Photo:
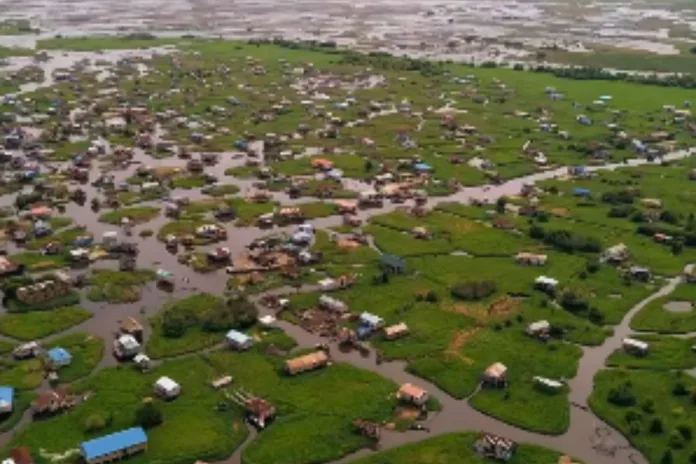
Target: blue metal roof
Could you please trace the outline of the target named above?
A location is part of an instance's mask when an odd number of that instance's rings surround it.
[[[13,403],[14,393],[14,389],[13,387],[5,386],[0,386],[0,403],[5,402],[11,404]]]
[[[382,262],[386,265],[391,267],[400,268],[405,268],[405,260],[395,255],[389,254],[383,254],[381,257]]]
[[[415,169],[420,170],[431,171],[432,169],[433,168],[429,165],[425,163],[418,163],[414,165]]]
[[[94,459],[120,450],[148,442],[147,436],[141,427],[135,427],[121,431],[82,443],[81,448],[83,455],[86,460]]]
[[[227,340],[235,343],[241,345],[245,344],[252,340],[251,337],[241,332],[234,330],[229,330],[226,335]]]
[[[55,362],[68,361],[72,359],[72,357],[69,352],[65,349],[61,347],[56,347],[49,350],[47,354],[50,359]]]

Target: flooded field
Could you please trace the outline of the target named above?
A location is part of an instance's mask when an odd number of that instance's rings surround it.
[[[696,27],[696,11],[690,2],[668,1],[662,2],[605,0],[581,2],[516,0],[507,1],[435,0],[396,2],[389,0],[362,2],[299,0],[291,5],[243,0],[231,2],[208,0],[200,2],[135,0],[127,3],[80,0],[73,1],[33,0],[25,1],[1,0],[2,18],[29,18],[46,34],[80,35],[131,31],[209,34],[243,38],[260,37],[283,37],[289,39],[332,40],[342,45],[364,49],[400,51],[466,60],[511,59],[525,56],[541,48],[548,48],[583,52],[593,45],[602,44],[623,49],[648,51],[660,54],[677,54],[679,41],[690,40]]]
[[[537,216],[523,212],[541,198],[575,208],[557,187],[535,190],[543,182],[579,180],[632,167],[679,177],[675,185],[690,185],[693,128],[687,90],[658,88],[646,98],[635,99],[634,83],[577,82],[510,70],[408,68],[398,61],[358,63],[314,50],[196,41],[176,47],[89,53],[49,50],[42,61],[20,57],[8,59],[9,91],[3,97],[3,245],[8,259],[25,259],[27,275],[58,266],[84,285],[74,292],[90,317],[44,337],[2,335],[0,341],[10,345],[36,337],[48,346],[67,335],[90,334],[77,350],[97,344],[103,349],[79,382],[87,407],[97,410],[103,398],[116,425],[101,425],[100,430],[132,423],[132,409],[151,393],[149,368],[142,373],[114,347],[129,317],[142,322],[142,341],[157,375],[170,369],[183,379],[189,362],[201,371],[176,403],[162,402],[168,419],[148,434],[166,433],[168,426],[184,425],[200,413],[203,433],[218,432],[210,442],[182,435],[189,457],[239,464],[243,453],[254,453],[275,464],[266,450],[290,443],[278,429],[316,445],[314,422],[328,408],[329,429],[351,446],[292,462],[349,462],[371,452],[346,426],[358,404],[366,417],[380,419],[382,450],[422,439],[426,428],[433,436],[469,428],[553,448],[594,464],[643,464],[649,461],[624,435],[589,410],[594,378],[631,331],[632,318],[647,305],[674,290],[693,251],[666,247],[651,238],[632,250],[638,263],[656,267],[657,278],[626,283],[625,272],[596,261],[580,253],[598,255],[606,243],[578,235],[555,251],[549,238],[527,231]],[[181,30],[245,37],[276,35],[333,40],[361,48],[435,49],[453,37],[487,36],[496,40],[546,40],[534,24],[555,8],[559,17],[545,26],[563,28],[570,14],[556,5],[439,3],[424,6],[297,3],[295,17],[273,15],[269,4],[127,4],[35,4],[23,4],[41,27],[56,31]],[[347,350],[335,331],[327,333],[283,309],[277,297],[289,297],[300,309],[304,295],[333,291],[342,298],[354,291],[365,300],[353,310],[383,312],[394,321],[413,316],[411,337],[391,345],[376,333]],[[44,436],[60,437],[45,446],[60,453],[94,433],[81,406],[44,421],[32,420],[30,408],[0,436],[0,445],[35,445]],[[522,250],[544,250],[554,262],[542,271],[559,274],[603,307],[579,316],[560,309],[551,291],[537,288],[538,272],[518,261]],[[228,392],[210,389],[210,380],[224,373],[235,376],[235,388],[273,397],[286,420],[257,435],[240,410],[226,403]],[[380,393],[405,382],[420,385],[438,400],[411,429],[396,430],[387,413],[394,392]],[[198,293],[207,293],[206,306],[243,300],[258,312],[247,325],[184,307],[185,321],[177,321],[172,308]],[[291,378],[279,368],[294,349],[330,352],[332,364],[324,372]],[[505,396],[478,379],[481,366],[499,353],[526,366],[509,365],[518,374]],[[457,302],[452,295],[464,273],[501,280],[498,285],[476,280],[474,287],[489,287],[497,295],[489,307],[479,305],[480,296]],[[39,312],[8,285],[0,318],[28,318]],[[120,293],[99,280],[99,270],[118,270],[131,277],[135,268],[152,273]],[[525,328],[537,316],[560,322],[561,341],[531,338]],[[229,327],[247,329],[259,347],[241,354],[223,348]],[[563,383],[556,396],[532,389],[532,376],[546,369]],[[333,324],[359,333],[354,316],[317,318],[316,325]],[[673,210],[691,201],[686,187],[663,194]],[[149,455],[172,463],[171,451],[154,437]],[[50,388],[50,377],[28,378],[17,376],[39,394]],[[567,214],[556,208],[533,225],[554,226]],[[686,230],[688,211],[657,215]],[[319,383],[335,370],[345,374],[338,389]],[[108,381],[108,389],[98,382],[111,375],[128,377],[133,384]],[[648,200],[645,215],[655,213],[656,198],[631,198],[629,203]],[[7,360],[6,375],[32,362]],[[621,237],[634,233],[635,225],[612,209],[624,220]],[[536,414],[549,414],[552,423],[524,421]],[[578,6],[599,15],[607,5]],[[600,28],[588,15],[587,37]],[[401,253],[418,271],[405,273]],[[572,198],[589,196],[589,189],[575,189]],[[376,408],[363,404],[364,395],[372,395]],[[606,220],[599,201],[595,221]],[[617,30],[631,25],[613,17]],[[107,24],[94,22],[105,15],[115,18]],[[620,128],[644,140],[634,143]],[[351,389],[359,400],[343,401]],[[476,220],[455,213],[461,207]],[[521,408],[523,418],[506,413]],[[225,444],[211,453],[211,442]],[[5,3],[9,13],[20,4]],[[190,408],[172,408],[186,400]]]

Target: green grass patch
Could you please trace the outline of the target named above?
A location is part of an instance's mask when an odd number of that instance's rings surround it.
[[[76,448],[81,442],[136,425],[135,413],[144,399],[153,397],[152,386],[160,376],[169,376],[182,385],[182,395],[174,401],[169,402],[153,399],[165,418],[163,424],[148,430],[148,452],[128,458],[129,462],[140,464],[187,464],[199,459],[214,461],[226,458],[242,443],[247,434],[241,412],[236,408],[226,411],[216,411],[217,403],[223,399],[223,393],[210,388],[209,382],[219,374],[199,356],[187,359],[169,362],[159,367],[151,373],[143,374],[128,366],[111,367],[100,371],[73,386],[73,390],[81,392],[93,391],[91,398],[63,414],[44,421],[35,421],[19,430],[12,440],[9,446],[26,446],[32,449],[44,449],[48,452],[63,453],[67,450]],[[85,425],[94,415],[104,419],[107,425],[99,430],[87,431]]]
[[[87,294],[88,298],[93,301],[105,301],[112,304],[127,303],[132,303],[140,300],[142,286],[153,280],[155,276],[154,271],[150,270],[122,271],[100,270],[95,270],[93,274],[89,279],[90,290]]]
[[[0,316],[0,333],[21,340],[33,340],[43,338],[54,333],[60,332],[83,322],[91,317],[91,313],[82,308],[75,306],[69,306],[47,311],[21,313],[19,314],[7,314]]]
[[[153,331],[147,343],[147,353],[156,358],[170,357],[211,347],[223,341],[225,333],[215,332],[205,332],[197,325],[186,328],[185,332],[182,336],[176,337],[166,336],[163,330],[163,318],[167,312],[174,317],[191,318],[198,318],[211,308],[224,302],[221,298],[212,294],[200,293],[175,301],[164,306],[159,313],[150,320]]]
[[[42,382],[44,378],[44,370],[42,361],[39,359],[34,359],[19,361],[8,358],[0,358],[0,384],[13,386],[17,389],[22,390],[31,390],[38,387]]]
[[[180,176],[173,178],[172,183],[174,188],[189,189],[193,189],[202,187],[207,184],[205,180],[202,176],[196,175],[190,175],[186,176]]]
[[[696,353],[691,349],[695,344],[695,338],[681,338],[663,335],[646,334],[632,337],[646,342],[650,345],[647,354],[642,356],[638,356],[628,353],[622,348],[615,351],[606,361],[606,365],[610,367],[654,369],[658,370],[665,369],[688,369],[696,367]]]
[[[282,461],[289,464],[307,464],[335,459],[367,445],[368,440],[356,433],[351,423],[356,418],[379,421],[390,419],[396,402],[393,394],[399,386],[373,373],[361,370],[348,364],[338,363],[326,368],[292,377],[281,373],[280,366],[282,360],[262,355],[258,349],[243,353],[220,351],[210,355],[211,364],[221,371],[234,373],[236,385],[261,395],[278,406],[278,418],[275,423],[244,450],[243,461],[252,464],[268,464]]]
[[[11,414],[0,416],[0,432],[5,432],[13,429],[20,421],[24,413],[30,406],[31,402],[35,396],[34,392],[22,391],[15,391],[13,410]]]
[[[62,307],[67,307],[79,304],[81,299],[80,293],[74,291],[70,291],[66,293],[38,303],[25,303],[20,301],[15,298],[5,300],[4,304],[9,313],[24,313],[36,311],[47,311]]]
[[[696,406],[693,401],[691,392],[696,388],[696,382],[690,375],[664,371],[612,369],[601,371],[595,376],[594,387],[589,403],[595,413],[604,420],[627,436],[631,443],[644,453],[651,463],[660,463],[665,453],[670,450],[673,462],[686,463],[696,450],[696,442],[684,438],[679,429],[684,427],[692,430],[696,425]],[[653,424],[657,420],[659,427]]]
[[[240,190],[238,186],[234,184],[225,184],[221,185],[217,185],[205,191],[206,194],[215,197],[219,197],[229,195],[233,195],[239,193]]]
[[[70,263],[70,255],[66,252],[58,254],[46,255],[39,251],[22,251],[11,255],[7,257],[14,262],[24,265],[26,271],[32,271],[41,272],[39,271],[54,269],[60,267],[67,267]]]
[[[631,327],[635,330],[654,331],[666,333],[684,333],[696,330],[696,284],[683,283],[678,285],[672,293],[666,296],[658,298],[652,301],[637,314],[631,321]],[[691,303],[692,307],[691,311],[681,312],[676,312],[670,311],[664,308],[671,302]]]
[[[11,342],[6,340],[0,340],[0,355],[8,353],[12,351],[16,346],[15,342]]]
[[[301,211],[306,219],[310,220],[312,219],[331,216],[337,214],[338,209],[334,203],[330,202],[324,202],[318,201],[316,202],[306,203],[298,205],[297,206]]]
[[[102,359],[104,350],[104,341],[100,338],[91,334],[83,332],[78,332],[52,340],[46,346],[47,351],[55,347],[61,347],[67,350],[72,356],[71,364],[60,369],[59,374],[61,382],[65,383],[69,383],[89,375],[96,367]]]
[[[322,230],[317,230],[312,250],[322,254],[322,263],[341,264],[364,264],[376,262],[379,258],[379,253],[371,247],[364,245],[356,247],[342,247],[332,240],[327,232]]]
[[[129,218],[134,224],[147,222],[157,217],[160,213],[160,208],[148,206],[141,206],[139,207],[121,208],[104,213],[99,217],[99,221],[111,224],[120,225],[123,218]]]
[[[400,446],[391,450],[379,452],[371,456],[356,460],[354,464],[390,464],[394,463],[407,464],[445,464],[449,463],[468,464],[483,464],[491,461],[481,457],[474,451],[474,443],[478,437],[478,432],[458,432],[458,433],[448,434]],[[533,445],[522,443],[516,451],[512,459],[506,462],[513,464],[552,464],[557,462],[561,454],[557,451]]]
[[[193,216],[192,218],[171,221],[163,225],[157,233],[157,238],[162,241],[164,240],[167,235],[172,234],[180,238],[189,235],[195,235],[195,232],[198,227],[208,224],[213,224],[215,221],[206,220],[202,218]],[[195,243],[200,244],[206,243],[210,240],[199,238],[195,238]]]
[[[57,231],[50,235],[32,239],[32,240],[27,243],[27,248],[31,250],[36,250],[40,249],[50,242],[54,242],[56,241],[60,243],[64,246],[71,246],[78,237],[86,235],[91,235],[87,229],[81,225],[77,227],[73,227]]]

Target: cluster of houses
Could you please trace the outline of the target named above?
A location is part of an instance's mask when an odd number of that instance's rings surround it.
[[[12,354],[15,359],[27,359],[37,357],[42,357],[45,367],[53,371],[57,371],[66,366],[70,365],[72,361],[72,356],[68,350],[59,346],[54,347],[45,351],[38,342],[32,341],[20,345],[14,348]]]
[[[480,456],[501,461],[509,461],[514,455],[518,447],[517,443],[510,439],[489,433],[481,432],[474,443],[474,451]]]
[[[602,254],[602,258],[605,262],[616,265],[624,264],[630,257],[630,252],[627,246],[623,243],[619,243],[604,250]],[[626,272],[632,279],[640,281],[649,281],[652,277],[652,271],[646,266],[629,266]],[[659,240],[666,240],[666,237],[660,237]],[[658,241],[658,236],[654,238]]]
[[[16,288],[16,298],[23,303],[31,304],[40,303],[70,292],[73,286],[74,282],[73,278],[67,273],[63,271],[58,271],[53,274],[53,278],[22,287]]]
[[[31,409],[34,416],[44,416],[53,415],[69,409],[77,405],[80,399],[75,395],[71,395],[65,388],[60,388],[50,389],[38,395],[35,400],[31,402]]]

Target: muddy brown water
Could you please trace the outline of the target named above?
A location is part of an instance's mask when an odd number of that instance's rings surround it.
[[[382,0],[378,2],[338,0],[295,0],[292,4],[257,0],[237,0],[233,2],[218,0],[133,0],[126,2],[95,0],[0,0],[0,9],[5,17],[29,18],[46,34],[83,35],[129,31],[159,32],[172,34],[199,33],[243,38],[280,36],[293,39],[333,40],[344,45],[366,49],[405,50],[448,55],[465,61],[526,56],[529,52],[518,45],[534,48],[551,45],[577,52],[587,51],[595,43],[667,54],[678,53],[670,37],[670,28],[690,30],[696,20],[696,10],[686,1],[678,5],[674,2],[597,0],[590,2],[523,0],[420,0],[416,1]],[[34,37],[21,36],[16,38],[0,40],[0,44],[30,45]]]
[[[626,439],[587,410],[587,399],[591,392],[593,375],[603,367],[606,357],[619,346],[622,338],[630,332],[629,324],[632,317],[649,301],[672,290],[679,279],[668,281],[661,290],[632,309],[615,329],[614,334],[600,347],[584,349],[577,376],[570,381],[570,399],[576,406],[571,407],[571,426],[564,435],[551,436],[530,432],[508,425],[475,410],[464,400],[456,400],[431,383],[407,373],[403,362],[385,362],[378,365],[373,354],[366,357],[354,352],[343,353],[333,344],[331,352],[336,361],[349,363],[377,373],[398,383],[410,382],[424,387],[442,403],[444,409],[426,421],[431,433],[412,431],[401,433],[385,431],[379,447],[385,449],[439,434],[469,429],[489,431],[522,442],[530,442],[557,449],[593,464],[642,464],[647,462],[642,455],[631,448]],[[49,338],[84,329],[105,339],[105,354],[98,368],[114,365],[117,361],[112,355],[111,344],[120,320],[131,315],[144,322],[166,302],[196,292],[223,293],[228,278],[223,271],[200,275],[181,263],[155,238],[141,238],[138,233],[145,228],[157,231],[168,219],[161,215],[154,220],[134,227],[129,240],[139,244],[138,267],[161,268],[174,272],[177,280],[174,292],[166,293],[149,284],[143,289],[141,302],[115,305],[84,300],[82,305],[94,314],[90,320]],[[501,185],[464,188],[453,195],[430,200],[429,208],[437,202],[450,201],[465,203],[475,200],[492,202],[501,196],[518,194],[523,185],[565,174],[567,168],[560,168],[511,180]],[[122,238],[124,234],[118,227],[98,222],[99,212],[91,211],[88,200],[83,207],[69,202],[63,215],[74,219],[75,224],[84,225],[98,239],[106,231],[119,230]],[[251,227],[237,227],[227,224],[228,238],[225,242],[201,248],[201,252],[219,246],[229,247],[235,255],[240,254],[251,240],[267,235],[270,231]],[[217,166],[205,168],[223,183],[236,183],[242,190],[241,195],[250,188],[250,182],[224,176],[224,169],[239,163],[232,153],[223,153]],[[326,341],[289,323],[278,321],[278,325],[296,339],[300,347],[310,347]],[[146,165],[185,167],[186,160],[177,159],[155,160],[136,149],[136,161]],[[361,211],[358,216],[362,220],[392,211],[405,205],[386,204],[385,207]],[[316,228],[325,228],[340,225],[342,221],[339,215],[310,221]],[[133,164],[126,169],[110,172],[115,175],[117,183],[134,174],[137,164]],[[199,190],[175,190],[171,191],[171,196],[184,196],[194,199],[201,197]],[[274,199],[284,204],[294,204],[314,199],[292,200],[282,193],[273,193]],[[89,200],[101,193],[89,184],[72,184],[85,189]],[[240,464],[242,450],[238,449],[224,464]],[[98,261],[92,268],[115,268],[115,261]],[[0,197],[0,206],[13,204],[16,194]],[[89,179],[95,180],[101,173],[99,164],[94,162]],[[667,160],[689,156],[692,152],[680,152],[665,156]],[[5,444],[13,437],[13,431],[0,435],[0,446]],[[336,462],[346,462],[371,451],[363,450]],[[626,163],[589,168],[593,170],[616,169]],[[146,203],[162,207],[164,202],[160,200]],[[643,164],[645,160],[632,160],[629,165]],[[27,412],[20,425],[24,425],[30,420]],[[273,231],[292,231],[291,226]],[[145,337],[149,336],[150,328],[146,326]],[[51,85],[49,80],[37,86]],[[262,307],[262,315],[271,312]],[[253,433],[244,445],[253,441]],[[17,251],[14,246],[10,246],[10,253]]]

